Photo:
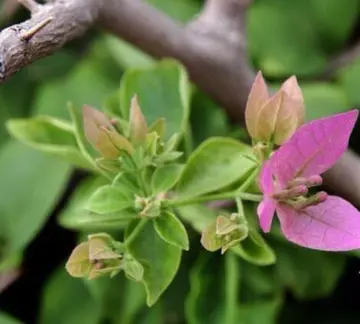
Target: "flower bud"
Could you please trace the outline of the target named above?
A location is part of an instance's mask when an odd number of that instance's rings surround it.
[[[304,106],[303,97],[300,89],[294,76],[285,81],[279,91],[275,93],[271,98],[269,96],[267,87],[260,71],[259,72],[251,89],[248,100],[245,113],[246,125],[249,133],[252,138],[258,141],[266,142],[273,141],[275,144],[280,145],[290,138],[295,131],[304,121]]]
[[[85,105],[83,108],[83,115],[84,129],[85,135],[87,139],[90,143],[104,158],[109,159],[114,159],[120,156],[121,150],[124,150],[131,154],[134,150],[130,142],[123,136],[118,133],[112,124],[105,115],[105,114],[95,109]]]
[[[146,136],[148,132],[148,129],[144,114],[143,114],[139,105],[137,96],[136,95],[132,98],[131,103],[130,111],[129,126],[130,138],[133,142],[142,144],[141,143],[145,141]]]
[[[107,274],[114,275],[121,269],[123,256],[114,250],[116,243],[110,236],[104,233],[100,233],[93,235],[89,235],[87,242],[80,243],[72,252],[67,262],[65,267],[69,274],[74,277],[88,277],[89,279],[93,279],[99,276]]]

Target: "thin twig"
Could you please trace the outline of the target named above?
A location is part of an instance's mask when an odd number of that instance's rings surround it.
[[[53,17],[49,17],[40,22],[39,23],[28,30],[21,33],[19,37],[20,39],[24,40],[28,40],[50,23],[53,19]]]
[[[329,61],[323,73],[322,78],[325,79],[330,79],[334,77],[338,71],[347,66],[351,65],[360,55],[360,41],[356,43],[351,47],[336,57]]]

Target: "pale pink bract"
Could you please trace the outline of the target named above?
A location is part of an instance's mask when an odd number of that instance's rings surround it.
[[[302,179],[306,183],[310,183],[310,179],[318,179],[320,174],[332,167],[347,149],[349,138],[358,116],[358,110],[353,110],[348,112],[312,121],[300,127],[294,135],[276,151],[264,165],[260,174],[259,183],[264,196],[257,210],[261,227],[264,232],[270,231],[275,210],[280,221],[281,229],[285,237],[290,241],[301,246],[318,250],[341,251],[360,249],[360,212],[348,202],[337,196],[328,196],[324,193],[306,198],[300,193],[306,186],[292,185]],[[296,204],[299,198],[306,202],[303,208]],[[279,195],[283,195],[288,193],[289,199],[278,199]]]

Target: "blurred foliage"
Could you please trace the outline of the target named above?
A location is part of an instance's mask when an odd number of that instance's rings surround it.
[[[132,93],[137,90],[146,101],[144,111],[150,123],[159,115],[165,115],[170,122],[170,133],[179,129],[186,131],[184,144],[190,154],[200,143],[212,136],[244,137],[244,129],[230,124],[220,107],[197,89],[192,89],[191,105],[182,111],[184,99],[167,90],[178,86],[179,75],[169,66],[158,69],[153,67],[154,60],[125,42],[103,33],[92,33],[79,44],[70,44],[51,57],[45,58],[24,69],[0,87],[0,164],[1,170],[0,195],[0,265],[2,270],[12,268],[15,262],[8,262],[20,257],[48,220],[57,205],[61,207],[56,219],[60,225],[68,229],[85,231],[104,230],[115,225],[112,218],[91,223],[83,205],[87,192],[108,183],[98,176],[89,177],[72,187],[73,194],[66,203],[60,202],[73,169],[69,162],[76,162],[77,166],[92,169],[88,162],[78,159],[76,131],[65,127],[56,129],[58,149],[50,156],[34,150],[10,138],[4,124],[11,118],[36,117],[41,126],[28,144],[48,152],[47,144],[55,126],[49,119],[44,122],[43,115],[61,118],[65,125],[70,118],[67,107],[69,100],[77,107],[87,104],[100,108],[113,109],[114,96],[120,102],[116,109],[126,115]],[[355,254],[334,254],[301,249],[286,242],[274,232],[266,237],[270,245],[262,247],[247,241],[243,247],[228,253],[223,257],[205,252],[200,246],[198,234],[190,230],[191,252],[184,252],[178,275],[158,303],[150,309],[145,304],[146,296],[140,284],[125,280],[122,275],[112,279],[103,278],[93,282],[75,280],[65,273],[64,260],[45,282],[39,309],[34,309],[40,324],[67,323],[107,323],[116,324],[147,323],[181,323],[200,324],[204,323],[247,324],[302,323],[359,323],[360,312],[345,312],[341,307],[309,309],[302,303],[332,297],[346,266]],[[341,52],[352,42],[354,35],[359,39],[360,0],[257,0],[250,6],[247,18],[249,57],[255,68],[262,70],[275,89],[288,75],[297,74],[304,94],[308,120],[348,110],[360,104],[360,59],[339,71],[331,81],[317,80],[330,58]],[[153,5],[181,22],[189,21],[199,12],[203,4],[202,0],[147,0]],[[226,144],[203,156],[195,156],[203,166],[198,172],[209,173],[206,185],[212,188],[229,185],[236,168],[229,168],[226,174],[216,174],[217,150],[232,150]],[[179,216],[195,229],[201,228],[217,215],[203,205],[178,208]],[[28,138],[28,129],[9,123],[7,128],[18,139]],[[156,243],[165,263],[168,250],[149,236],[141,245],[150,249]],[[0,323],[13,324],[22,323],[3,312],[0,316]],[[273,249],[277,259],[275,264],[263,267],[251,263],[260,264],[261,256],[265,259],[262,264],[274,263]],[[118,90],[122,75],[128,87]],[[177,268],[180,258],[180,251],[172,261]],[[159,90],[155,93],[146,91],[149,84]],[[183,188],[184,192],[199,191],[197,187]],[[145,259],[144,252],[134,249],[134,253]],[[256,218],[254,208],[250,208],[250,217]],[[190,128],[184,126],[190,114]],[[138,68],[147,69],[145,73],[140,73]],[[59,157],[68,157],[68,163]],[[122,222],[118,222],[118,228],[122,229]],[[22,303],[20,294],[17,302]],[[15,312],[13,316],[23,317]]]

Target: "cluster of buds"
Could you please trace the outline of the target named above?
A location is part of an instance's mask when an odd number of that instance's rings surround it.
[[[284,82],[279,90],[274,95],[270,96],[267,86],[260,71],[256,77],[248,98],[245,114],[246,126],[249,133],[254,143],[254,149],[259,157],[264,149],[269,143],[281,145],[291,137],[295,132],[304,122],[305,114],[304,101],[302,93],[295,76],[291,77]]]
[[[134,96],[131,101],[129,121],[126,121],[118,118],[111,120],[102,112],[87,105],[83,106],[83,120],[85,136],[88,141],[101,156],[96,161],[100,168],[110,171],[119,171],[122,159],[126,161],[126,157],[133,156],[140,146],[146,153],[144,159],[148,165],[158,165],[173,161],[180,157],[182,153],[175,151],[179,138],[178,134],[174,134],[165,144],[164,141],[166,130],[166,123],[164,118],[159,118],[149,127],[139,105],[137,96]]]
[[[147,198],[143,197],[136,196],[135,199],[135,209],[139,214],[140,217],[145,217],[150,218],[159,217],[161,213],[161,207],[162,207],[161,203],[163,199],[165,199],[166,195],[165,193],[161,193],[157,195],[156,196]]]
[[[201,239],[201,243],[205,249],[212,252],[221,249],[221,253],[224,254],[231,247],[247,238],[249,230],[248,225],[246,219],[237,213],[234,213],[229,216],[225,215],[219,215],[214,222],[213,222],[203,231]]]
[[[106,275],[113,277],[123,270],[128,278],[137,281],[141,281],[144,272],[143,267],[135,260],[130,256],[122,252],[122,245],[120,242],[116,242],[110,235],[103,233],[88,235],[88,240],[79,244],[72,252],[66,264],[65,268],[70,275],[74,277],[85,277],[91,280]]]

